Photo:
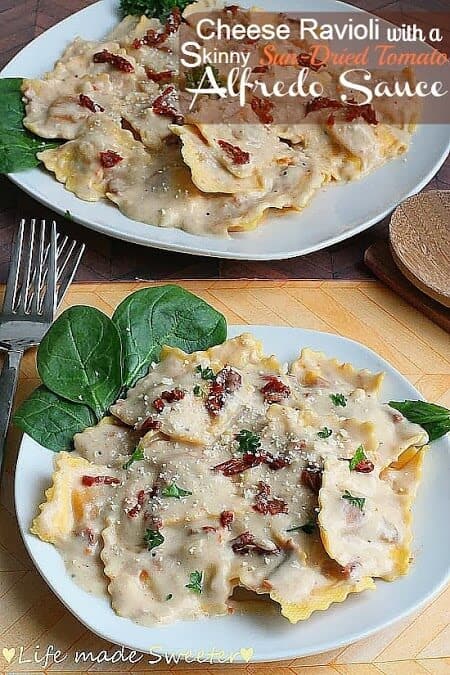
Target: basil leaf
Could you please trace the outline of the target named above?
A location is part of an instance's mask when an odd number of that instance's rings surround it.
[[[359,463],[367,459],[364,449],[363,445],[359,445],[350,461],[349,466],[350,471],[356,470],[355,469]]]
[[[147,546],[147,549],[150,550],[159,546],[163,543],[165,539],[163,535],[161,534],[159,530],[146,529],[144,536],[144,541]]]
[[[238,441],[239,445],[239,450],[243,452],[250,453],[255,453],[257,449],[261,446],[260,437],[252,432],[243,428],[236,436],[236,440]]]
[[[0,173],[11,173],[36,167],[41,163],[35,155],[45,149],[57,147],[59,143],[55,141],[48,141],[39,138],[27,130],[23,125],[23,119],[25,115],[25,108],[22,98],[22,78],[0,78]]]
[[[192,492],[183,489],[179,487],[174,483],[170,484],[172,485],[167,486],[161,490],[161,495],[164,497],[170,497],[174,498],[179,499],[186,496],[192,495]]]
[[[330,394],[330,398],[335,406],[338,407],[346,407],[347,403],[347,399],[342,393],[338,393],[336,394]]]
[[[83,403],[89,406],[99,419],[119,395],[122,383],[121,366],[121,342],[116,327],[107,316],[95,308],[86,306],[74,306],[63,312],[51,327],[40,344],[37,355],[37,365],[40,377],[47,388],[60,396],[76,403]]]
[[[124,365],[123,385],[130,388],[138,379],[146,374],[152,361],[158,361],[163,344],[178,347],[189,353],[199,350],[204,350],[221,343],[225,340],[227,331],[225,318],[206,302],[180,287],[172,285],[145,288],[130,295],[118,306],[112,318],[122,338]]]
[[[363,511],[366,499],[362,497],[356,497],[351,494],[348,490],[345,490],[345,491],[341,498],[346,500],[353,506],[357,508],[362,511]]]
[[[215,375],[211,368],[209,367],[201,368],[203,367],[199,364],[196,368],[196,372],[198,372],[203,380],[211,380],[211,381],[215,379]]]
[[[189,589],[198,594],[202,593],[203,575],[203,571],[195,571],[190,574],[189,579],[189,583],[184,586]]]
[[[332,434],[332,430],[325,426],[321,430],[317,432],[317,436],[320,438],[325,439],[329,438]]]
[[[407,400],[400,402],[392,401],[388,402],[391,407],[397,410],[410,421],[420,425],[428,434],[430,442],[443,436],[450,431],[450,410],[442,406],[418,400]]]
[[[120,12],[123,17],[129,15],[144,15],[151,18],[155,17],[161,20],[166,19],[170,12],[177,6],[182,12],[186,6],[192,2],[192,0],[120,0]]]
[[[136,461],[144,460],[145,456],[142,448],[138,446],[133,452],[127,462],[123,464],[122,468],[126,470]]]
[[[87,427],[95,425],[97,421],[94,414],[88,406],[67,401],[50,391],[45,386],[40,386],[24,401],[15,413],[13,420],[16,425],[41,445],[55,452],[72,449],[73,439],[74,434],[82,431]]]

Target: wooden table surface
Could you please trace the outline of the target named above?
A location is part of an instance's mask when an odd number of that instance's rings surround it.
[[[371,272],[363,265],[364,250],[378,238],[386,238],[388,218],[368,231],[327,249],[306,256],[278,262],[253,262],[223,261],[212,258],[204,258],[160,251],[125,243],[91,231],[57,216],[62,230],[84,240],[88,246],[77,279],[89,281],[186,278],[202,279],[209,278],[329,279],[333,278],[350,279],[370,278]],[[70,14],[90,4],[96,0],[0,0],[0,69],[25,45],[38,35]],[[14,230],[21,217],[53,218],[55,214],[26,195],[4,177],[0,176],[0,282],[6,280],[9,253]],[[432,12],[449,12],[449,0],[353,0],[352,4],[379,14],[396,12],[406,21],[432,21]],[[426,189],[450,189],[450,161],[448,160]],[[450,44],[450,31],[444,31],[444,35]],[[444,24],[441,16],[439,23]]]
[[[295,326],[337,333],[358,340],[376,351],[413,382],[426,398],[450,407],[450,352],[447,334],[376,281],[249,281],[212,281],[181,282],[183,286],[198,294],[225,314],[229,323],[256,323]],[[111,655],[117,648],[87,631],[60,603],[34,569],[18,534],[13,505],[13,476],[19,433],[13,428],[9,435],[5,470],[0,495],[0,672],[45,672],[35,662],[18,664],[17,657],[21,646],[24,650],[22,659],[32,659],[37,644],[41,655],[50,643],[67,655],[63,665],[48,667],[46,672],[86,672],[73,661],[76,650],[91,650],[96,654],[105,648]],[[450,586],[430,604],[415,614],[361,642],[326,654],[274,664],[237,665],[228,667],[192,664],[168,667],[161,663],[151,667],[144,664],[91,665],[88,672],[183,672],[197,674],[224,672],[230,675],[293,675],[298,672],[307,675],[430,675],[450,674]],[[65,304],[92,304],[110,314],[124,296],[143,285],[128,282],[121,284],[77,284],[71,288]],[[37,384],[34,355],[31,351],[24,358],[17,400],[22,400]],[[12,659],[8,670],[4,654]]]

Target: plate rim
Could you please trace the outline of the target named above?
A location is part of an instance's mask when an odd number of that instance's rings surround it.
[[[281,661],[294,658],[301,658],[331,651],[363,640],[401,621],[434,600],[450,581],[450,559],[447,564],[446,572],[438,582],[433,584],[426,595],[399,613],[385,620],[380,620],[377,624],[362,631],[353,629],[347,637],[335,640],[328,638],[320,649],[314,647],[303,649],[299,653],[294,645],[276,654],[269,650],[269,654],[255,654],[250,663]],[[367,353],[378,362],[383,370],[397,379],[414,392],[418,399],[425,400],[423,396],[409,380],[390,363],[376,352],[362,343],[338,334],[292,326],[279,326],[259,324],[230,324],[228,328],[230,337],[243,332],[258,332],[259,330],[274,329],[282,333],[286,330],[291,333],[297,332],[302,335],[323,337],[356,347]],[[29,531],[29,523],[24,523],[20,514],[17,485],[19,481],[19,473],[16,469],[14,480],[14,505],[20,534],[36,570],[47,585],[72,615],[93,633],[99,637],[131,650],[138,650],[144,654],[153,653],[160,653],[157,648],[138,646],[127,640],[118,642],[109,634],[99,630],[73,610],[69,602],[60,595],[57,587],[47,576],[37,562],[31,543],[35,539]],[[22,462],[25,455],[24,448],[32,439],[25,433],[20,444],[17,459],[17,465]],[[177,623],[166,626],[151,627],[152,630],[164,630],[171,627],[176,629]],[[190,622],[199,625],[205,625],[209,618]],[[109,603],[107,611],[112,613],[117,618],[125,620],[116,614]],[[125,619],[131,628],[136,625],[129,619]],[[242,665],[242,661],[235,661],[233,665]],[[57,549],[53,547],[56,553],[60,555]],[[299,347],[303,344],[300,340]]]
[[[227,250],[225,244],[222,250],[216,248],[215,241],[228,242],[226,238],[196,235],[175,229],[175,237],[179,236],[187,241],[158,241],[159,227],[132,220],[121,213],[129,222],[142,227],[142,233],[125,232],[122,224],[116,229],[107,223],[96,222],[87,217],[70,214],[73,221],[93,231],[120,240],[151,248],[197,256],[232,260],[263,261],[287,260],[325,249],[363,232],[382,220],[403,200],[421,191],[441,168],[450,152],[450,133],[446,144],[442,147],[438,158],[419,182],[389,201],[382,210],[359,223],[334,235],[327,236],[316,242],[290,249],[288,242],[285,250],[272,253],[268,245],[266,251],[243,251]],[[93,12],[101,5],[107,6],[112,0],[98,0],[98,1],[68,16],[36,37],[19,51],[4,67],[0,72],[0,78],[9,76],[8,71],[14,72],[14,63],[22,56],[24,51],[59,30],[61,26],[84,13]],[[35,187],[24,185],[21,176],[25,173],[41,171],[40,166],[25,172],[14,172],[6,175],[16,186],[54,212],[64,216],[67,210],[62,206],[57,204],[41,190]],[[340,0],[331,0],[343,9],[371,14],[360,8],[356,8]],[[258,229],[244,234],[250,239],[257,236]],[[61,185],[61,200],[65,195],[65,187]],[[313,199],[325,198],[320,194],[315,194]],[[195,236],[197,241],[189,242],[189,236]],[[358,181],[353,181],[352,186],[357,189]],[[340,186],[331,186],[327,189],[332,189]],[[383,171],[383,166],[375,171]],[[318,192],[324,192],[322,187]],[[302,212],[297,216],[301,218]],[[392,165],[388,163],[385,167]]]

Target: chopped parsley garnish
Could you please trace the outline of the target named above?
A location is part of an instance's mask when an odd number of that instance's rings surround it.
[[[195,571],[190,573],[189,578],[189,583],[184,586],[194,592],[198,594],[202,593],[203,573],[202,571]]]
[[[68,210],[66,210],[64,215],[66,219],[72,220],[73,221],[74,219],[70,211]]]
[[[122,468],[126,471],[135,461],[139,461],[144,459],[145,458],[144,453],[141,447],[138,446],[133,452],[128,461],[124,464]]]
[[[150,18],[155,17],[163,21],[164,21],[172,10],[177,6],[182,12],[191,0],[120,0],[120,12],[123,17],[129,15],[144,15]]]
[[[364,450],[364,446],[363,445],[359,445],[355,452],[354,456],[350,459],[349,467],[350,471],[354,471],[359,463],[363,461],[367,460],[367,457]]]
[[[344,494],[342,495],[342,499],[344,499],[348,501],[351,505],[357,508],[362,511],[363,511],[366,499],[362,497],[356,497],[351,494],[348,490],[345,490]]]
[[[430,442],[443,436],[450,431],[450,410],[442,406],[422,401],[406,400],[401,402],[390,401],[389,405],[398,411],[411,422],[418,424],[427,432]]]
[[[199,386],[198,384],[194,386],[193,389],[194,396],[199,397],[200,397],[203,395],[203,391],[200,385]]]
[[[171,599],[172,599],[173,595],[174,594],[170,593],[166,595],[165,600],[167,601]]]
[[[341,406],[342,407],[346,407],[347,403],[347,399],[342,393],[338,393],[336,394],[330,394],[330,398],[335,406],[337,407]]]
[[[329,438],[332,434],[332,430],[325,426],[321,430],[317,432],[317,436],[320,438],[325,439]]]
[[[200,373],[202,379],[205,380],[214,380],[215,376],[215,375],[211,368],[207,367],[203,368],[200,364],[196,368],[196,372]]]
[[[146,544],[149,551],[161,545],[164,541],[164,537],[159,530],[146,529],[144,536],[144,540]]]
[[[236,439],[239,444],[239,450],[246,453],[255,453],[260,446],[261,446],[260,437],[249,430],[243,429],[236,435]]]
[[[206,70],[206,64],[187,69],[185,75],[186,84],[186,88],[193,89],[198,88],[205,74]],[[215,81],[218,85],[222,84],[219,72],[215,66],[209,65],[210,70],[213,77]]]
[[[171,484],[162,489],[161,494],[164,497],[170,497],[174,498],[179,499],[186,496],[192,495],[192,491],[185,490],[179,487],[174,483]]]
[[[307,534],[312,534],[316,528],[316,523],[313,521],[309,521],[303,525],[298,526],[287,529],[286,532],[301,531],[302,531]]]

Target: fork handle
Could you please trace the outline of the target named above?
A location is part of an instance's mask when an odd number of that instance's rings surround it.
[[[0,471],[3,463],[3,459],[6,437],[9,425],[12,407],[17,386],[20,364],[23,354],[21,351],[6,351],[3,367],[0,376]]]

